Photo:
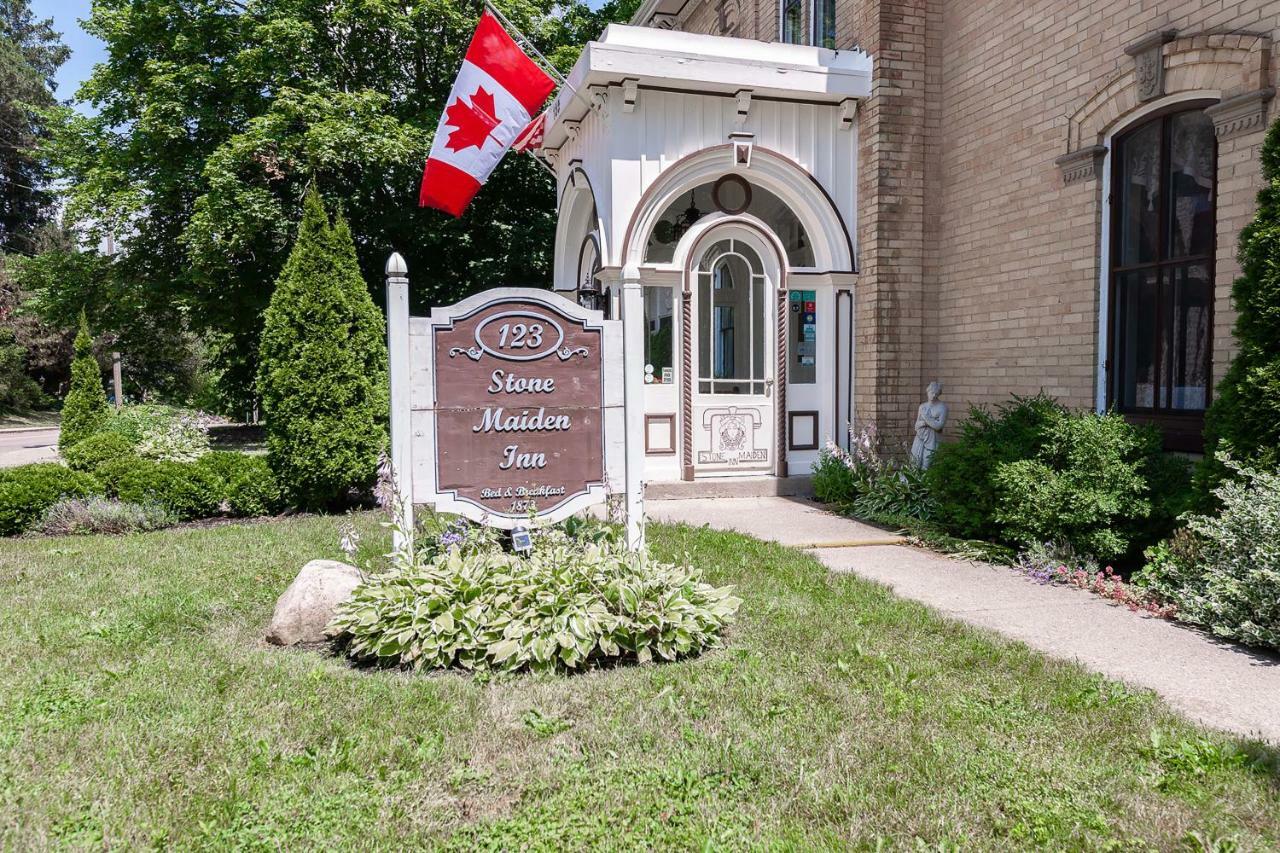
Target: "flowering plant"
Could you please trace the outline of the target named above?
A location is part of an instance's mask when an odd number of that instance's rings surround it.
[[[814,491],[819,500],[834,504],[858,517],[874,519],[904,518],[925,519],[931,515],[933,507],[922,469],[910,463],[899,463],[883,453],[883,443],[874,422],[850,427],[848,451],[832,440],[827,441],[814,468]]]
[[[1144,589],[1129,583],[1109,565],[1101,569],[1094,560],[1079,557],[1069,547],[1046,544],[1036,546],[1021,554],[1014,568],[1039,583],[1064,585],[1090,592],[1116,604],[1127,607],[1130,611],[1165,619],[1174,619],[1177,610],[1176,606],[1161,602]]]

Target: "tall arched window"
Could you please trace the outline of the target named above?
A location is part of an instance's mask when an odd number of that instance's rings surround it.
[[[765,276],[759,254],[742,240],[720,240],[709,247],[698,266],[697,279],[699,357],[698,362],[699,392],[713,394],[761,394],[766,392],[767,372],[765,364],[768,323]]]
[[[1111,406],[1140,420],[1160,423],[1165,429],[1170,447],[1188,443],[1187,438],[1199,435],[1210,392],[1216,189],[1216,143],[1213,124],[1200,107],[1159,115],[1118,137],[1113,149],[1110,314],[1108,397]]]

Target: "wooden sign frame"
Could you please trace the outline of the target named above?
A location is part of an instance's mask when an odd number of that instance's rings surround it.
[[[587,376],[599,377],[598,408],[578,386],[572,426],[561,434],[537,435],[538,445],[554,450],[552,468],[593,474],[565,482],[565,492],[554,497],[533,494],[534,519],[554,523],[626,491],[626,435],[623,324],[547,290],[524,288],[495,288],[432,311],[428,317],[407,317],[407,297],[403,299],[404,324],[399,323],[397,299],[389,299],[388,330],[392,371],[392,455],[399,486],[411,504],[427,504],[442,512],[454,513],[504,530],[529,523],[531,510],[520,494],[479,498],[480,482],[470,483],[471,470],[478,480],[495,473],[499,459],[461,461],[459,424],[476,421],[475,432],[494,415],[486,413],[471,387],[460,393],[455,378],[473,366],[478,377],[509,368],[525,374],[552,372],[577,384]],[[496,351],[484,330],[500,317],[520,318],[538,322],[546,336],[533,351],[521,350],[520,356]],[[569,455],[583,447],[594,449],[594,436],[574,427],[584,423],[599,431],[600,466]],[[572,346],[564,342],[577,343],[598,341],[599,354],[582,353],[595,345]],[[588,369],[574,372],[578,360]]]

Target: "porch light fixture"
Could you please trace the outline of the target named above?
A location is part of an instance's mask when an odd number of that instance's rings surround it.
[[[579,305],[588,310],[601,310],[602,301],[604,296],[594,275],[590,275],[581,282],[577,292],[577,300]]]
[[[676,218],[672,226],[673,241],[678,241],[688,230],[694,224],[703,217],[703,212],[697,207],[694,198],[694,192],[690,191],[690,206]]]

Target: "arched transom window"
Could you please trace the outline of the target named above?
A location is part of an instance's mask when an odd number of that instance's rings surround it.
[[[1144,415],[1155,422],[1202,417],[1210,393],[1216,190],[1216,143],[1213,125],[1202,109],[1189,109],[1156,117],[1118,137],[1113,152],[1109,368],[1108,403],[1123,412]]]
[[[674,257],[676,245],[690,227],[707,214],[718,211],[730,214],[747,213],[763,221],[780,239],[786,251],[789,267],[813,267],[814,259],[812,247],[803,225],[788,205],[774,193],[748,182],[740,175],[730,174],[680,194],[665,210],[649,236],[644,257],[645,263],[670,263]]]

